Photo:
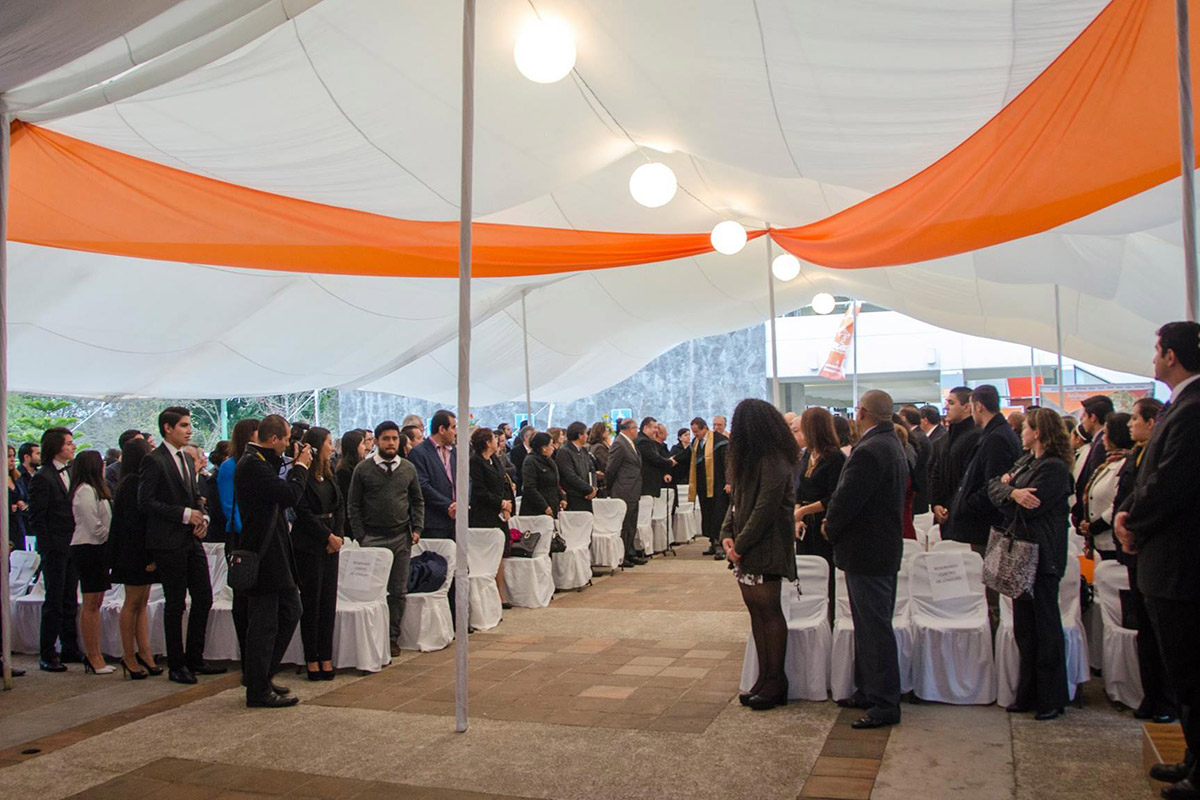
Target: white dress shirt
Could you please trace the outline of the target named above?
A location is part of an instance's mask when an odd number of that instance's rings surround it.
[[[1172,390],[1169,400],[1173,402],[1177,399],[1179,395],[1185,388],[1198,379],[1200,379],[1200,374],[1196,374],[1186,379],[1177,384]]]
[[[67,461],[62,461],[55,459],[51,462],[55,468],[60,479],[68,492],[71,486],[69,466],[71,462]]]

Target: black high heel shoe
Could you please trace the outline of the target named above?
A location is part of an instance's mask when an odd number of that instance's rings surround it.
[[[143,659],[139,652],[136,656],[137,661],[145,670],[148,675],[153,676],[159,676],[163,674],[163,668],[149,664]]]
[[[144,670],[133,670],[129,669],[123,658],[120,663],[123,673],[127,679],[136,680],[143,680],[149,677],[149,673]]]
[[[307,678],[310,681],[319,681],[324,680],[323,674],[324,675],[323,671],[319,670],[306,670]]]

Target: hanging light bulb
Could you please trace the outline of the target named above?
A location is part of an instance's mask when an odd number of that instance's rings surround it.
[[[745,228],[738,222],[731,220],[726,220],[717,224],[712,230],[710,240],[715,250],[722,254],[731,255],[738,253],[743,249],[747,241],[747,234]]]
[[[796,278],[800,272],[800,264],[797,258],[789,253],[784,253],[774,258],[771,265],[772,272],[776,279],[783,282],[787,282]]]
[[[655,208],[665,205],[674,197],[677,187],[676,176],[668,166],[659,162],[652,162],[641,165],[631,175],[629,186],[631,194],[638,203],[649,208]]]
[[[836,303],[835,298],[830,293],[822,292],[815,295],[812,301],[811,305],[814,311],[818,314],[825,315],[830,313],[834,310]]]
[[[514,59],[521,74],[532,81],[544,84],[557,82],[571,72],[576,62],[576,50],[572,31],[564,21],[552,19],[534,19],[525,25],[517,39],[514,49]]]

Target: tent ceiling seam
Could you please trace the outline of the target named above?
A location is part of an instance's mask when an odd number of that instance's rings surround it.
[[[181,158],[164,150],[151,141],[129,121],[121,109],[120,103],[113,103],[109,105],[118,117],[134,135],[149,147],[159,153],[165,158],[185,166],[189,171],[215,179],[218,179],[216,175]]]

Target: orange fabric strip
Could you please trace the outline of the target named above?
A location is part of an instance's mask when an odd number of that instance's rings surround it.
[[[415,277],[458,277],[458,222],[404,220],[285,197],[207,178],[91,144],[56,132],[18,123],[12,131],[9,238],[15,241],[60,248],[173,261],[302,272]],[[479,278],[547,274],[650,263],[711,252],[709,234],[648,234],[588,231],[474,223],[473,275]]]
[[[1180,161],[1174,4],[1160,0],[1114,0],[1044,72],[976,134],[921,173],[836,215],[802,227],[770,230],[776,242],[800,258],[829,267],[860,268],[913,263],[966,252],[1042,232],[1094,212],[1180,176]],[[1200,26],[1191,25],[1192,54],[1200,52]],[[1193,20],[1200,2],[1191,0]]]

